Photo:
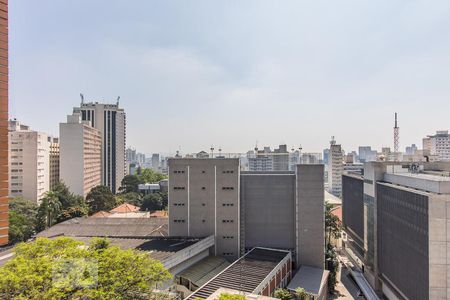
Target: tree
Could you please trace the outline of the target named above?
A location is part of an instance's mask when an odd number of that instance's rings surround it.
[[[328,286],[330,293],[334,292],[337,281],[337,270],[339,266],[336,250],[331,243],[331,237],[337,238],[341,238],[341,225],[340,221],[338,217],[331,213],[332,205],[326,202],[325,221],[325,226],[326,250],[326,254],[325,258],[327,262],[327,267],[330,272],[328,279]]]
[[[139,180],[143,183],[157,183],[161,181],[162,180],[167,179],[167,176],[161,173],[160,173],[148,168],[143,168],[138,175]]]
[[[221,293],[217,299],[218,300],[245,300],[247,299],[245,295],[235,294]]]
[[[57,218],[57,223],[76,217],[80,217],[88,215],[88,207],[83,197],[78,195],[75,195],[69,191],[69,188],[61,181],[53,187],[52,191],[58,198],[61,204],[61,209],[60,213]]]
[[[161,284],[167,281],[171,276],[161,263],[150,258],[148,253],[132,250],[123,250],[114,246],[109,246],[108,241],[96,240],[92,241],[90,247],[85,247],[84,243],[65,237],[60,237],[55,239],[39,238],[34,242],[19,244],[15,249],[15,257],[0,268],[0,299],[155,299],[153,290]]]
[[[37,225],[37,230],[43,230],[52,226],[57,223],[57,218],[61,210],[61,204],[56,193],[51,191],[46,193],[38,209],[37,220],[38,218]]]
[[[121,187],[119,188],[119,192],[123,194],[128,193],[139,193],[139,184],[141,184],[142,183],[138,176],[134,175],[126,175],[123,179],[121,183]]]
[[[37,221],[37,214],[38,206],[33,202],[20,197],[11,198],[9,202],[9,241],[13,244],[19,242],[25,241],[32,237],[35,232],[36,225]]]
[[[114,208],[117,204],[117,200],[114,195],[108,187],[104,186],[98,186],[91,189],[86,198],[86,201],[89,207],[90,214],[92,214],[101,211],[108,211]]]
[[[161,195],[158,193],[151,193],[153,194],[149,194],[144,197],[142,202],[141,209],[143,211],[153,211],[160,210],[164,208]]]
[[[309,300],[311,298],[309,294],[308,294],[304,288],[303,288],[300,287],[295,290],[294,295],[296,300]]]
[[[129,192],[118,196],[119,200],[123,203],[128,203],[137,206],[141,206],[143,201],[142,196],[141,194],[133,192]]]
[[[284,289],[276,289],[274,293],[274,297],[283,300],[288,300],[292,299],[292,296],[288,290]]]
[[[331,204],[327,203],[326,204],[325,220],[326,236],[326,243],[327,245],[331,244],[331,239],[332,237],[336,238],[336,239],[341,237],[341,230],[342,230],[340,221],[338,217],[331,212],[331,211],[333,207]]]

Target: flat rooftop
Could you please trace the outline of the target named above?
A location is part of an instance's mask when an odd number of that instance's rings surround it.
[[[232,289],[247,293],[253,293],[256,288],[260,285],[277,265],[290,253],[286,251],[258,248],[254,248],[245,255],[236,261],[227,268],[201,287],[195,292],[185,299],[188,300],[192,300],[198,298],[206,299],[219,289],[222,288]]]
[[[384,181],[390,183],[391,183],[424,191],[429,192],[441,194],[450,194],[450,177],[446,176],[442,176],[430,174],[420,173],[408,173],[384,173]]]
[[[84,217],[80,218],[75,218],[55,225],[37,234],[37,237],[73,236],[82,237],[150,237],[154,236],[159,237],[163,237],[168,236],[168,218],[93,218]]]
[[[326,286],[329,273],[329,271],[317,268],[306,266],[302,266],[300,269],[288,285],[287,289],[294,292],[298,288],[303,288],[309,294],[313,295],[317,297],[322,291],[325,286]]]

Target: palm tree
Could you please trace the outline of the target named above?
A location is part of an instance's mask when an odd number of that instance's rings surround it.
[[[59,214],[61,210],[61,204],[58,197],[57,193],[50,191],[51,192],[47,192],[43,199],[39,208],[39,213],[45,220],[45,226],[46,228],[50,227],[54,224],[56,223],[57,217]]]

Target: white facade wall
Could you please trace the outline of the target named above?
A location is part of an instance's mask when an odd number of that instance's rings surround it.
[[[342,177],[344,166],[343,161],[343,157],[341,145],[333,144],[333,142],[330,146],[330,150],[328,164],[328,180],[329,184],[328,186],[329,192],[338,197],[340,197],[342,193]]]
[[[50,144],[48,141],[48,137],[45,133],[29,130],[21,130],[20,127],[13,128],[18,130],[9,132],[10,137],[9,142],[9,192],[11,197],[21,197],[39,203],[49,190],[49,183],[50,179],[49,172],[49,158]]]
[[[85,197],[92,188],[101,184],[101,132],[92,127],[85,122],[81,122],[79,115],[68,116],[68,123],[60,123],[60,179],[69,187],[70,191],[78,195]]]

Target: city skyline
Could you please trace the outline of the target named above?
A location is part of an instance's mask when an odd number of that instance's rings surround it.
[[[79,101],[79,92],[83,93],[88,101],[112,103],[121,95],[121,105],[127,112],[127,144],[145,153],[173,153],[180,148],[185,154],[207,149],[212,144],[226,152],[242,152],[253,148],[256,141],[261,145],[302,145],[306,151],[318,152],[327,147],[332,135],[348,152],[366,144],[380,150],[384,145],[393,148],[394,111],[399,113],[400,149],[412,144],[421,145],[422,138],[439,130],[447,130],[450,88],[445,80],[450,74],[450,60],[447,54],[450,49],[450,4],[446,2],[402,1],[381,3],[354,1],[345,7],[337,3],[308,3],[286,2],[281,7],[269,2],[228,3],[214,2],[137,3],[133,6],[120,5],[119,1],[111,1],[108,6],[95,3],[56,3],[52,1],[10,3],[10,115],[38,130],[57,136],[58,125]]]

